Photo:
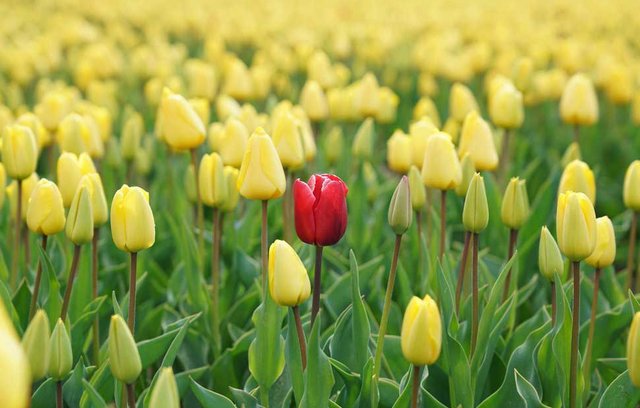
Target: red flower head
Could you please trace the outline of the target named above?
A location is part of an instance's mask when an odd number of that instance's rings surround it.
[[[345,232],[347,224],[347,211],[346,196],[348,192],[347,186],[339,177],[329,174],[315,174],[310,177],[308,184],[298,179],[294,182],[293,189],[295,213],[295,226],[298,237],[304,242],[308,244],[323,246],[333,245],[341,239]]]

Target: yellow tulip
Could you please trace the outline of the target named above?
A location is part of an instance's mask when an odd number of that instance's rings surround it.
[[[297,105],[292,107],[291,112],[298,122],[298,124],[302,138],[302,142],[305,160],[308,162],[313,161],[317,153],[317,149],[311,123],[304,110],[301,106]]]
[[[401,330],[401,348],[403,355],[407,361],[414,365],[420,366],[434,364],[438,359],[441,349],[442,336],[441,317],[436,303],[428,294],[422,299],[415,296],[410,300],[404,315]]]
[[[227,190],[223,172],[223,161],[217,153],[211,153],[203,156],[200,162],[198,179],[200,194],[203,204],[213,207],[220,207],[226,199]]]
[[[418,212],[422,210],[425,204],[426,200],[426,191],[423,183],[422,182],[420,171],[417,167],[412,165],[408,173],[408,177],[410,189],[410,193],[412,206],[413,210]]]
[[[45,95],[43,99],[39,101],[34,110],[36,115],[38,116],[44,126],[50,131],[56,130],[63,119],[71,111],[71,101],[68,95],[67,95],[62,92],[52,92]]]
[[[607,216],[596,218],[596,225],[597,229],[595,249],[590,256],[585,259],[585,262],[595,268],[603,268],[612,265],[615,259],[616,251],[616,244],[615,235],[612,222]]]
[[[473,161],[476,169],[482,171],[490,171],[495,169],[498,164],[498,155],[496,150],[492,133],[488,123],[480,117],[477,111],[471,111],[464,120],[460,139],[459,143],[458,152],[461,157],[468,153]]]
[[[202,121],[190,103],[182,96],[171,92],[167,87],[164,90],[157,117],[160,138],[165,141],[172,148],[176,150],[186,150],[195,149],[204,142],[206,130]]]
[[[41,309],[36,312],[28,326],[22,339],[22,346],[29,362],[31,375],[33,380],[37,380],[45,376],[48,373],[50,336],[49,320],[44,310]]]
[[[400,130],[396,130],[387,142],[387,164],[390,169],[398,173],[405,174],[412,164],[412,145],[410,137]]]
[[[359,159],[370,160],[373,154],[373,148],[375,135],[374,134],[374,124],[372,118],[366,118],[359,127],[354,138],[352,146],[352,154]]]
[[[158,376],[150,396],[149,405],[151,407],[166,408],[180,408],[180,399],[176,381],[171,367],[161,368]]]
[[[132,253],[136,253],[152,246],[155,241],[155,225],[153,213],[149,204],[149,193],[139,187],[130,187],[124,184],[115,194],[111,206],[111,215],[110,213],[112,238],[116,246],[121,250]]]
[[[460,133],[461,123],[450,116],[445,123],[443,127],[442,131],[450,136],[451,139],[455,144],[458,140]]]
[[[51,137],[49,133],[40,120],[35,114],[28,112],[19,116],[16,123],[27,127],[31,129],[35,137],[38,149],[48,146],[51,142]]]
[[[63,380],[68,375],[72,368],[73,360],[73,356],[70,337],[64,322],[60,319],[58,319],[50,338],[49,353],[49,374],[54,380],[59,381]]]
[[[60,155],[57,164],[57,176],[58,184],[63,200],[64,206],[68,208],[71,204],[81,178],[85,175],[96,172],[93,162],[87,153],[83,153],[78,156],[72,153],[65,152]]]
[[[327,98],[321,87],[316,81],[308,80],[305,84],[300,95],[300,104],[306,113],[310,120],[315,121],[325,120],[329,114],[329,108]]]
[[[12,125],[5,127],[2,139],[2,161],[5,167],[6,173],[11,177],[18,180],[22,180],[30,176],[36,169],[38,155],[36,141],[35,137],[30,128],[20,125]]]
[[[114,378],[127,384],[133,384],[142,371],[141,361],[138,349],[133,336],[126,323],[120,315],[112,315],[110,323],[108,341],[109,361],[110,369]]]
[[[357,91],[355,97],[355,104],[360,115],[366,118],[371,117],[375,117],[379,108],[379,86],[376,77],[371,73],[367,73],[358,83]]]
[[[471,180],[475,174],[476,170],[471,156],[467,152],[460,161],[460,164],[462,176],[461,181],[455,189],[456,194],[461,197],[465,197]]]
[[[626,349],[626,357],[628,370],[631,381],[636,387],[640,387],[640,312],[636,312],[634,315],[629,332]]]
[[[556,273],[563,279],[565,274],[564,262],[558,245],[546,226],[542,226],[539,245],[538,264],[541,274],[550,281],[553,281]]]
[[[236,207],[239,200],[239,193],[237,187],[237,180],[239,172],[236,168],[229,166],[225,166],[223,171],[226,188],[227,192],[226,191],[225,199],[220,209],[225,212],[229,212],[233,211]]]
[[[631,209],[636,212],[640,211],[640,160],[636,160],[631,163],[626,171],[624,180],[623,197],[624,203],[626,207]]]
[[[94,229],[92,203],[92,184],[81,181],[77,189],[70,207],[68,216],[66,221],[65,232],[67,237],[76,245],[80,245],[91,241],[94,233]]]
[[[487,199],[483,177],[479,173],[475,173],[470,182],[466,195],[463,208],[463,224],[466,230],[475,233],[479,233],[487,227],[489,219],[489,212]]]
[[[497,126],[506,129],[515,129],[520,127],[524,120],[523,96],[521,92],[510,83],[506,83],[501,86],[489,100],[489,111],[492,122]]]
[[[412,164],[420,168],[423,163],[427,141],[431,135],[438,133],[438,129],[429,118],[423,118],[411,124],[409,128],[409,134],[411,141]]]
[[[37,182],[28,200],[26,215],[26,220],[29,230],[35,233],[45,235],[53,235],[63,230],[65,226],[65,212],[61,194],[57,186],[52,182],[43,178]]]
[[[559,194],[568,191],[581,192],[587,195],[593,204],[595,203],[596,197],[596,191],[595,178],[593,172],[586,163],[579,160],[574,160],[567,165],[564,170],[559,185]]]
[[[289,112],[283,112],[276,117],[273,129],[272,140],[282,164],[285,168],[292,169],[298,169],[304,166],[305,160],[302,137],[298,120]]]
[[[626,104],[632,101],[634,86],[634,78],[632,70],[627,66],[620,64],[616,64],[612,69],[605,81],[604,88],[609,99],[615,104],[621,105]]]
[[[276,150],[271,139],[262,128],[258,128],[251,136],[248,142],[248,146],[243,158],[237,182],[237,186],[241,195],[247,199],[266,200],[277,198],[283,195],[286,188],[286,181],[284,171]]]
[[[435,127],[439,128],[441,124],[441,120],[436,106],[432,99],[427,97],[423,97],[418,101],[413,110],[413,120],[419,120],[425,118],[425,117],[431,120]]]
[[[26,221],[26,217],[29,199],[33,191],[39,180],[39,176],[34,172],[32,175],[22,181],[21,208],[21,215],[22,221]],[[15,220],[17,215],[17,182],[13,181],[10,185],[6,187],[5,191],[10,204],[10,213],[11,219]]]
[[[218,135],[216,142],[212,146],[214,151],[218,152],[224,164],[239,168],[248,143],[249,135],[246,127],[241,121],[234,117],[229,117]],[[209,134],[211,139],[217,131],[215,124],[210,127]]]
[[[310,283],[307,271],[294,249],[287,242],[280,240],[276,240],[271,245],[269,249],[269,263],[268,272],[269,288],[272,299],[279,305],[291,307],[296,306],[307,300],[310,295],[311,291]]]
[[[123,125],[120,144],[120,149],[122,158],[128,161],[134,160],[136,153],[140,147],[142,137],[144,133],[144,122],[142,117],[139,113],[134,111],[129,114],[125,120]]]
[[[462,122],[470,111],[479,111],[476,100],[471,91],[468,87],[460,83],[455,83],[451,89],[449,103],[449,116],[458,122]]]
[[[338,162],[338,160],[342,157],[344,146],[344,138],[341,126],[333,126],[325,138],[324,148],[325,158],[328,164],[332,165]]]
[[[461,183],[462,174],[460,164],[453,144],[449,136],[442,131],[431,136],[428,141],[426,146],[424,160],[422,167],[422,177],[424,184],[428,187],[443,190],[455,189]]]
[[[569,192],[559,194],[556,218],[557,236],[560,249],[570,260],[575,262],[580,261],[588,257],[594,250],[596,243],[597,232],[595,212],[592,203],[586,195],[581,192]]]
[[[194,59],[190,59],[185,62],[184,66],[184,70],[188,88],[188,93],[190,97],[199,98],[204,98],[208,100],[212,100],[215,94],[217,87],[217,82],[216,73],[214,67],[206,62]]]
[[[57,141],[62,151],[77,154],[88,152],[88,143],[90,140],[90,130],[88,124],[82,116],[76,113],[71,113],[64,118],[60,123],[57,132]]]
[[[377,122],[385,124],[393,123],[396,119],[397,114],[397,110],[399,103],[399,98],[390,88],[386,87],[380,87],[378,93],[378,109],[375,116]]]
[[[575,125],[591,125],[597,122],[599,113],[597,96],[592,82],[585,74],[575,74],[568,81],[564,89],[560,103],[560,113],[563,121],[568,124]]]
[[[108,219],[108,207],[104,190],[101,177],[98,173],[88,173],[80,178],[79,186],[85,185],[88,187],[90,194],[94,228],[104,225]]]
[[[216,112],[217,116],[220,121],[225,121],[229,118],[234,116],[236,117],[240,115],[241,111],[241,107],[239,103],[234,99],[228,95],[223,94],[219,96],[216,100]]]
[[[188,100],[189,103],[193,108],[201,120],[205,127],[209,124],[210,114],[210,104],[208,100],[203,98],[193,98]]]
[[[31,385],[31,377],[28,360],[19,341],[10,333],[4,330],[0,330],[0,391],[0,406],[8,408],[25,408],[30,405]]]
[[[229,63],[229,65],[225,73],[225,79],[223,92],[235,99],[243,101],[249,99],[253,94],[253,81],[251,77],[250,72],[242,60],[234,58]]]

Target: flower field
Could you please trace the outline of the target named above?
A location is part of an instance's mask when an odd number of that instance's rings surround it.
[[[633,1],[385,1],[115,1],[39,0],[0,3],[0,396],[0,408],[204,407],[209,408],[622,407],[640,407],[640,258],[637,241],[640,206],[640,19]]]

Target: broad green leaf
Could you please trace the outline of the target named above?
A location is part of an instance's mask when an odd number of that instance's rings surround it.
[[[542,403],[539,396],[537,391],[534,386],[523,377],[517,370],[514,370],[516,388],[519,395],[524,403],[524,407],[529,408],[549,408],[548,406]]]
[[[332,388],[335,381],[333,376],[333,372],[328,358],[323,351],[320,342],[321,313],[316,318],[311,330],[307,352],[308,357],[307,366],[305,373],[305,387],[302,402],[300,406],[303,408],[325,408],[328,406]]]
[[[287,370],[290,377],[296,401],[298,402],[302,401],[302,397],[304,390],[304,383],[302,362],[299,339],[297,333],[295,319],[292,310],[288,310],[287,336],[285,346],[286,360]]]
[[[190,384],[190,388],[203,408],[235,408],[236,406],[226,397],[222,395],[216,393],[205,388],[200,385],[192,379]]]
[[[364,303],[361,296],[359,280],[360,273],[355,255],[351,249],[349,256],[351,275],[352,297],[352,322],[351,326],[352,330],[352,340],[354,360],[355,367],[351,369],[360,374],[369,357],[370,353],[369,351],[370,327]]]
[[[107,408],[107,404],[102,397],[88,381],[82,378],[82,385],[84,390],[83,399],[86,395],[94,408]]]
[[[623,408],[629,408],[636,407],[640,399],[640,388],[635,387],[631,382],[628,371],[625,371],[610,384],[605,391],[599,403],[599,408],[606,408],[610,407]]]

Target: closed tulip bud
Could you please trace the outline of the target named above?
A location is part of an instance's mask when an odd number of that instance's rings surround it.
[[[271,139],[262,128],[257,128],[248,141],[248,146],[243,158],[237,182],[237,186],[239,191],[242,196],[248,199],[261,200],[267,200],[279,197],[283,195],[286,188],[286,181],[284,171],[277,152]]]
[[[534,69],[533,59],[526,57],[520,57],[515,63],[513,69],[513,76],[514,84],[517,89],[522,92],[526,92],[530,88],[532,73]]]
[[[627,342],[626,353],[627,367],[631,381],[636,387],[640,387],[640,312],[636,312],[634,315],[629,332]]]
[[[186,195],[189,202],[193,203],[197,203],[197,193],[195,181],[195,173],[193,164],[189,164],[186,171],[184,175],[184,179],[183,181]]]
[[[36,115],[30,112],[28,112],[23,114],[18,117],[16,123],[27,127],[31,129],[35,137],[38,149],[42,149],[43,147],[48,146],[51,142],[51,137],[49,133],[40,120]]]
[[[305,84],[300,95],[300,104],[308,116],[311,121],[318,121],[325,120],[328,116],[329,112],[329,108],[326,95],[318,83],[312,80],[308,80]]]
[[[117,315],[112,315],[110,323],[108,341],[109,360],[110,368],[114,378],[127,384],[131,384],[135,382],[142,370],[141,360],[137,346],[128,326],[121,316]]]
[[[516,177],[511,179],[505,191],[503,198],[501,210],[501,217],[502,221],[508,228],[517,230],[521,228],[528,218],[530,213],[529,201],[525,181]]]
[[[86,184],[89,188],[90,193],[94,228],[104,225],[108,219],[108,207],[104,190],[101,177],[98,173],[89,173],[82,177],[79,185]]]
[[[140,147],[142,137],[144,133],[144,122],[142,116],[137,112],[131,112],[126,119],[123,125],[121,137],[120,147],[122,158],[128,161],[134,160],[136,153]]]
[[[586,195],[581,192],[569,192],[559,194],[556,218],[557,234],[559,246],[564,255],[572,261],[576,262],[585,259],[593,252],[596,242],[597,232],[595,212],[592,203]]]
[[[367,73],[360,81],[357,87],[355,98],[355,104],[360,115],[367,118],[373,117],[377,114],[379,107],[379,93],[378,95],[379,87],[378,82],[375,76],[371,73]]]
[[[461,183],[462,174],[460,164],[453,144],[449,136],[446,133],[440,132],[431,136],[428,141],[425,150],[425,154],[422,169],[422,177],[424,184],[428,187],[443,190],[455,189]]]
[[[284,167],[290,169],[298,169],[304,166],[305,160],[303,143],[298,120],[289,112],[285,112],[278,115],[275,120],[272,139],[281,162]]]
[[[2,140],[2,160],[7,173],[10,177],[18,180],[22,180],[28,177],[35,172],[37,161],[37,147],[35,137],[30,128],[20,125],[10,125],[5,128]]]
[[[640,211],[640,160],[636,160],[631,163],[626,171],[624,180],[623,197],[624,203],[626,207],[631,209],[636,212]]]
[[[63,230],[65,226],[65,212],[61,194],[57,186],[52,182],[46,179],[40,179],[33,189],[28,200],[26,215],[27,226],[32,232],[43,235],[53,235]]]
[[[485,229],[488,224],[489,218],[489,214],[488,205],[483,177],[479,173],[475,173],[471,180],[465,199],[463,210],[463,224],[465,229],[470,232],[478,233]]]
[[[325,158],[328,164],[332,165],[338,162],[342,155],[344,147],[344,138],[342,128],[338,126],[333,126],[325,138],[324,148]]]
[[[29,366],[29,362],[22,347],[17,338],[11,333],[4,330],[0,330],[0,391],[0,406],[8,408],[24,408],[29,407],[31,399],[31,376]]]
[[[431,135],[438,133],[438,129],[429,119],[423,118],[410,125],[409,131],[409,135],[411,139],[412,163],[418,167],[422,166],[424,160],[426,145],[428,140]]]
[[[34,381],[44,377],[48,372],[50,338],[49,319],[44,311],[40,309],[35,314],[27,328],[22,339],[22,346],[29,361],[31,376]]]
[[[39,180],[39,176],[34,172],[32,175],[22,181],[21,210],[22,221],[26,221],[26,216],[28,209],[29,198],[30,198],[33,191]],[[15,220],[17,215],[17,182],[13,181],[10,185],[6,187],[5,191],[10,203],[10,213],[11,219]]]
[[[490,98],[489,105],[489,111],[492,122],[497,126],[506,129],[516,129],[522,126],[524,119],[523,97],[521,92],[510,83],[505,83],[498,88],[494,95]]]
[[[223,171],[223,165],[222,160],[217,153],[205,154],[200,162],[198,179],[199,185],[200,195],[203,203],[208,206],[214,207],[218,207],[222,205],[226,199],[227,189],[225,183]]]
[[[401,348],[404,358],[412,364],[418,366],[434,364],[438,359],[440,354],[442,338],[441,317],[436,303],[428,294],[422,299],[415,296],[410,300],[404,315],[401,330]]]
[[[317,147],[315,143],[315,139],[311,123],[304,110],[299,106],[294,106],[290,111],[297,120],[301,135],[305,160],[308,162],[314,160],[317,153]]]
[[[498,164],[498,155],[495,146],[491,130],[487,122],[480,117],[477,111],[471,111],[464,120],[458,150],[460,156],[469,153],[476,169],[481,171],[488,170],[486,171],[494,170]]]
[[[203,61],[195,59],[190,59],[185,62],[184,68],[185,76],[187,81],[189,94],[192,97],[206,98],[208,100],[212,100],[215,94],[217,86],[217,82],[216,73],[214,67]]]
[[[396,235],[402,235],[407,231],[411,224],[413,215],[409,182],[407,176],[403,176],[401,179],[394,192],[391,200],[388,212],[388,222],[392,229]]]
[[[225,166],[223,171],[224,175],[224,179],[226,187],[226,192],[225,199],[220,209],[225,212],[229,212],[233,211],[236,207],[239,199],[239,195],[237,187],[237,180],[239,172],[236,168],[229,166]]]
[[[218,96],[216,100],[216,112],[218,119],[225,122],[228,118],[240,115],[241,111],[241,107],[239,103],[234,99],[228,95],[222,95]]]
[[[418,120],[425,118],[430,119],[436,128],[440,127],[441,123],[441,119],[436,106],[432,99],[426,97],[422,97],[415,106],[413,110],[413,119]]]
[[[379,192],[379,182],[377,174],[374,168],[370,162],[365,162],[362,167],[362,173],[366,188],[367,195],[367,199],[371,204],[375,201]]]
[[[205,127],[208,126],[210,119],[210,104],[208,100],[203,98],[193,98],[188,100],[189,103],[195,111],[201,120]]]
[[[180,408],[180,400],[176,381],[171,367],[161,368],[157,379],[150,396],[149,407],[160,408]]]
[[[373,119],[367,118],[362,122],[355,135],[352,147],[352,152],[355,157],[364,160],[369,160],[373,155],[373,149],[375,133],[374,132],[374,124]]]
[[[76,245],[80,245],[91,241],[93,237],[94,229],[92,203],[91,204],[92,187],[90,183],[82,182],[79,185],[70,207],[68,216],[66,221],[65,232],[67,237]]]
[[[582,157],[579,144],[575,142],[572,142],[565,151],[561,160],[561,164],[563,168],[567,168],[568,164],[575,160],[581,160]]]
[[[400,130],[396,130],[387,142],[387,163],[389,168],[395,172],[403,174],[407,172],[412,163],[412,153],[411,138]]]
[[[385,124],[393,123],[396,119],[397,114],[397,110],[399,102],[399,98],[390,88],[386,87],[380,87],[378,94],[379,103],[378,101],[378,109],[375,116],[377,122]]]
[[[550,281],[553,281],[556,273],[563,279],[565,274],[564,262],[558,245],[546,226],[542,226],[539,245],[538,264],[540,271],[544,277]]]
[[[62,151],[77,154],[88,152],[88,145],[91,137],[89,127],[83,116],[76,113],[71,113],[65,117],[59,125],[57,132],[57,141]]]
[[[476,170],[473,161],[468,153],[462,157],[460,163],[461,171],[462,175],[460,184],[455,188],[456,195],[460,197],[465,197],[471,180],[475,174]]]
[[[73,199],[81,178],[86,174],[95,173],[96,170],[92,160],[88,154],[83,153],[78,156],[72,153],[66,152],[60,155],[57,164],[57,174],[58,186],[63,199],[64,206],[69,207]]]
[[[468,87],[460,83],[455,83],[451,89],[449,103],[449,116],[458,122],[462,122],[470,111],[479,111],[476,100],[471,91]]]
[[[425,204],[426,200],[426,193],[425,188],[422,182],[420,171],[416,166],[411,166],[408,175],[409,184],[410,188],[410,192],[412,207],[414,211],[421,211]]]
[[[595,268],[604,268],[612,265],[615,259],[616,251],[616,243],[613,225],[609,217],[604,216],[596,219],[596,228],[597,228],[595,249],[590,256],[586,258],[585,262]]]
[[[615,104],[621,105],[630,103],[633,97],[634,81],[634,75],[632,70],[627,66],[620,64],[616,64],[611,70],[604,84],[605,91],[609,99]]]
[[[445,123],[442,131],[448,135],[449,135],[452,142],[456,143],[459,139],[461,127],[461,123],[451,117],[449,117]]]
[[[574,160],[567,165],[564,170],[559,185],[559,194],[568,191],[580,192],[585,194],[590,199],[592,203],[595,203],[596,197],[596,191],[595,178],[593,172],[586,163],[579,160]]]
[[[73,358],[70,338],[65,325],[61,319],[58,319],[50,338],[49,353],[49,362],[48,366],[49,374],[55,381],[60,381],[69,374],[72,368]]]
[[[43,99],[37,104],[34,110],[36,114],[48,130],[52,131],[56,129],[61,121],[69,113],[71,106],[71,101],[68,95],[67,95],[62,92],[52,92],[45,95]]]
[[[584,74],[578,73],[571,77],[567,83],[562,94],[560,105],[560,113],[563,121],[568,124],[575,125],[591,125],[597,122],[599,113],[597,96],[592,81]]]
[[[100,131],[96,122],[91,115],[86,115],[83,117],[87,125],[88,131],[87,135],[88,137],[85,141],[85,147],[89,155],[94,158],[102,158],[104,155],[104,143],[100,135]]]
[[[279,305],[291,307],[296,306],[307,300],[311,292],[310,283],[308,275],[304,265],[293,248],[287,243],[281,240],[277,240],[270,246],[269,253],[269,266],[268,270],[269,288],[272,299]]]
[[[249,136],[247,128],[241,121],[234,117],[230,117],[226,122],[220,133],[217,141],[212,146],[214,151],[218,152],[224,164],[239,168],[242,162],[242,159],[247,147]],[[209,131],[210,138],[217,132],[216,128],[212,125]]]
[[[249,99],[253,93],[253,81],[251,77],[250,72],[244,62],[237,58],[233,58],[225,72],[224,93],[235,99],[243,101]]]
[[[172,148],[176,150],[186,150],[195,149],[204,142],[206,130],[202,121],[191,104],[185,98],[180,95],[172,93],[167,87],[164,90],[157,117],[159,124],[160,137]]]
[[[153,213],[149,204],[149,193],[139,187],[130,187],[124,184],[115,194],[111,206],[111,215],[110,213],[112,238],[116,246],[121,250],[132,253],[136,253],[152,246],[155,241],[155,225]]]

